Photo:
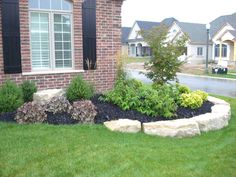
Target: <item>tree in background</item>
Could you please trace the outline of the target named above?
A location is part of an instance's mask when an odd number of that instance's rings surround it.
[[[185,50],[185,46],[188,39],[187,35],[185,34],[184,34],[177,38],[173,40],[169,40],[168,37],[168,28],[163,25],[154,28],[148,31],[141,31],[143,38],[144,36],[144,40],[148,43],[152,50],[152,56],[150,60],[151,61],[146,62],[144,66],[147,71],[148,71],[145,75],[149,78],[156,84],[162,85],[169,82],[170,81],[177,80],[177,75],[176,75],[180,70],[180,66],[184,63],[177,58],[183,54]]]

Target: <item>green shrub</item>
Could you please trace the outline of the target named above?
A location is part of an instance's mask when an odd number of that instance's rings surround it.
[[[18,87],[17,86],[14,82],[10,81],[6,81],[0,88],[0,113],[9,112],[14,111],[23,104],[23,98],[21,89]]]
[[[69,86],[66,91],[66,96],[69,101],[74,101],[82,99],[89,99],[93,96],[94,92],[93,86],[83,79],[81,75],[78,76],[74,78]]]
[[[180,97],[180,105],[184,107],[188,107],[192,109],[196,109],[201,107],[203,103],[203,101],[200,95],[197,94],[193,92],[191,93],[183,93]]]
[[[206,92],[199,90],[195,90],[197,91],[192,92],[198,95],[202,98],[203,102],[206,101],[207,101],[208,95]]]
[[[121,109],[126,110],[136,110],[140,112],[149,116],[158,116],[171,117],[176,110],[176,106],[174,98],[169,92],[171,92],[169,86],[164,86],[161,88],[156,90],[148,86],[143,85],[142,83],[133,79],[130,80],[126,79],[121,79],[116,82],[114,89],[106,94],[101,98],[101,100],[112,103],[118,105]]]
[[[176,84],[176,86],[178,90],[180,95],[184,93],[190,93],[191,92],[190,88],[184,85]]]
[[[34,82],[26,81],[24,81],[21,85],[21,87],[23,95],[24,102],[29,102],[33,101],[33,94],[37,92],[37,88]]]

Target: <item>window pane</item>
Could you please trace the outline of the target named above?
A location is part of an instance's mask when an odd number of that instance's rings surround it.
[[[62,9],[61,6],[61,0],[51,0],[51,9],[57,10],[61,10]]]
[[[39,1],[37,0],[29,0],[29,7],[32,8],[39,8]]]
[[[62,41],[62,34],[60,33],[55,33],[55,41]]]
[[[50,0],[40,0],[40,9],[50,9]]]
[[[72,10],[72,3],[67,0],[62,0],[62,9],[64,10],[68,10],[66,11]]]
[[[49,68],[50,60],[49,38],[49,18],[48,14],[44,13],[31,13],[30,31],[31,41],[31,55],[32,65],[33,69],[45,68]],[[38,17],[40,18],[35,18]]]
[[[72,60],[71,41],[71,25],[70,20],[71,22],[70,15],[68,15],[54,14],[54,33],[55,39],[54,37],[55,53],[55,62],[56,68],[65,68],[72,67]]]

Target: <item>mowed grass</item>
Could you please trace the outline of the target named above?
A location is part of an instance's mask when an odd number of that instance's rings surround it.
[[[149,136],[142,133],[134,134],[126,134],[110,132],[102,126],[97,125],[89,126],[63,126],[41,125],[20,125],[4,123],[0,123],[0,176],[74,176],[95,176],[110,177],[115,176],[130,177],[161,176],[192,177],[190,176],[219,177],[224,176],[231,177],[236,176],[236,99],[228,98],[223,98],[231,103],[232,111],[232,117],[229,126],[221,130],[213,132],[205,133],[198,137],[180,139]]]

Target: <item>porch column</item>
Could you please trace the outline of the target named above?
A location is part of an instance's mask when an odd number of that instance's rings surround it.
[[[219,61],[223,60],[222,59],[222,42],[220,41],[219,56]]]
[[[234,41],[234,61],[236,61],[236,41]]]

